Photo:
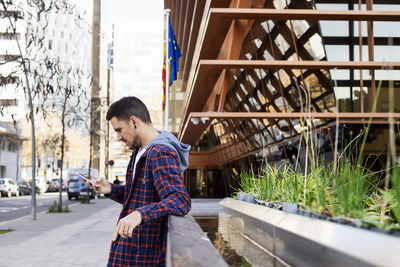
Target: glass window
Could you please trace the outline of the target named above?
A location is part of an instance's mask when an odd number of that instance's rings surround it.
[[[322,39],[320,35],[318,34],[314,34],[304,45],[304,46],[310,55],[312,56],[314,60],[320,60],[324,58],[325,56],[325,52],[324,47],[322,43]]]
[[[349,35],[348,22],[346,21],[322,21],[318,22],[320,23],[322,34],[322,36],[347,36]]]
[[[274,41],[275,43],[278,47],[282,54],[286,54],[285,53],[290,47],[286,40],[284,38],[281,34],[278,34]]]
[[[329,45],[325,46],[326,51],[328,60],[335,61],[349,61],[349,49],[347,45]]]
[[[290,30],[293,25],[293,30],[295,34],[296,37],[299,38],[307,31],[310,26],[307,21],[303,20],[292,20],[290,24],[290,21],[285,22]]]

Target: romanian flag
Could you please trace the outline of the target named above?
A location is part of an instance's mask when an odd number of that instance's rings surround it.
[[[169,60],[169,75],[170,73],[169,85],[173,85],[172,84],[177,78],[177,74],[179,71],[179,59],[181,55],[177,42],[174,35],[170,20],[168,18],[168,40],[167,42],[164,46],[164,61],[162,73],[163,87],[163,97],[162,108],[163,112],[165,110],[166,96],[166,56],[168,56]],[[168,55],[166,55],[166,47],[168,44]]]

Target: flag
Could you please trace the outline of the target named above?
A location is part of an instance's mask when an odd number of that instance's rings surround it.
[[[181,55],[177,42],[174,35],[170,20],[168,18],[168,39],[166,44],[164,45],[164,61],[162,73],[163,87],[163,97],[162,108],[163,112],[165,110],[166,96],[166,61],[165,59],[168,58],[169,60],[169,85],[173,85],[172,84],[177,78],[177,74],[179,71],[179,59]],[[168,55],[166,55],[166,50],[168,44]]]

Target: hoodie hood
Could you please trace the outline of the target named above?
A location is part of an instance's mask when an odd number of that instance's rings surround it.
[[[178,156],[180,162],[181,172],[182,173],[187,169],[188,165],[188,159],[189,153],[191,146],[186,144],[181,143],[174,135],[167,131],[157,131],[161,134],[160,135],[153,139],[147,144],[146,149],[154,145],[159,144],[165,145],[170,147],[175,151]]]

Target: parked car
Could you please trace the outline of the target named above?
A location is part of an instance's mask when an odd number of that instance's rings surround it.
[[[91,188],[89,188],[89,198],[92,199],[96,197],[98,197],[99,193],[95,191]],[[80,197],[87,197],[87,193],[88,187],[86,186],[82,188],[80,192]]]
[[[48,185],[47,192],[57,192],[59,191],[60,181],[62,179],[58,178],[53,178],[52,180],[47,182]],[[63,191],[67,190],[66,189],[65,179],[63,179],[62,190]]]
[[[81,196],[87,195],[87,191],[88,189],[87,185],[79,175],[80,174],[85,175],[83,176],[88,176],[88,169],[86,168],[72,168],[74,169],[69,169],[68,174],[67,189],[68,199],[70,200],[74,197],[77,199]],[[90,176],[94,178],[94,179],[98,178],[98,170],[96,169],[91,169],[90,174]],[[90,190],[94,192],[90,192],[90,197],[95,196],[96,192],[91,189]]]
[[[19,191],[18,186],[14,181],[13,179],[9,178],[0,178],[0,196],[6,195],[7,197],[11,197],[12,195],[19,196]]]
[[[41,194],[45,193],[47,190],[48,186],[44,180],[40,177],[35,177],[36,191],[36,193]],[[27,180],[31,185],[32,183],[32,178],[28,178]]]
[[[18,182],[19,192],[20,195],[30,195],[31,193],[31,183],[30,183],[26,181],[21,181],[23,182]]]

